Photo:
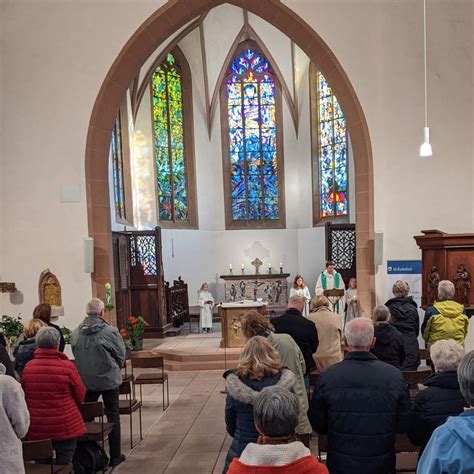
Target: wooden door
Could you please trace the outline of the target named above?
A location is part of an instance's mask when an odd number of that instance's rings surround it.
[[[347,288],[350,277],[356,277],[356,231],[355,224],[333,224],[328,222],[326,225],[326,259],[334,262],[336,269],[341,275]]]
[[[130,294],[129,267],[128,237],[125,233],[115,232],[112,235],[112,240],[114,271],[115,301],[117,324],[119,328],[124,327],[127,316],[131,315]]]

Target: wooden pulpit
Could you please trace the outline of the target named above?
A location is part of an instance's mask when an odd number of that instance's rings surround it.
[[[437,230],[422,230],[422,235],[413,237],[422,251],[422,308],[432,304],[437,297],[436,289],[438,281],[448,279],[454,283],[456,290],[454,299],[465,306],[469,316],[474,310],[474,293],[471,289],[471,275],[474,270],[474,233],[458,234],[450,234]]]
[[[338,302],[342,302],[340,303],[343,304],[342,300],[346,292],[342,289],[329,289],[323,291],[323,295],[327,297],[331,303],[333,311]]]

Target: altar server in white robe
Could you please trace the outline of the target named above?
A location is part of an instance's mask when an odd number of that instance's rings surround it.
[[[198,304],[200,308],[200,324],[203,332],[211,333],[212,327],[212,310],[214,306],[214,299],[212,295],[209,291],[208,283],[203,283],[199,292],[198,300]]]
[[[309,304],[311,300],[311,296],[308,288],[305,284],[304,280],[302,276],[298,274],[295,277],[293,286],[290,290],[290,298],[294,296],[299,296],[303,297],[305,301],[305,305],[303,313],[303,316],[308,317],[309,311]]]
[[[324,290],[338,289],[345,290],[345,285],[342,277],[335,269],[334,263],[330,261],[326,261],[326,268],[318,277],[315,289],[316,296],[324,295]],[[338,302],[336,298],[328,298],[331,302],[333,311],[341,316],[341,323],[343,326],[344,322],[345,299],[344,295]]]

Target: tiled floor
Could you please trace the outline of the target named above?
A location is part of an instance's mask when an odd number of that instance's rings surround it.
[[[122,416],[122,443],[124,452],[127,456],[127,461],[115,469],[115,473],[214,473],[221,473],[225,457],[230,441],[225,431],[224,416],[225,395],[219,392],[225,386],[221,371],[203,371],[199,372],[170,372],[170,406],[163,414],[162,407],[162,394],[161,387],[146,387],[144,393],[143,424],[145,438],[130,453],[128,416]],[[138,416],[134,415],[134,439],[138,442]]]

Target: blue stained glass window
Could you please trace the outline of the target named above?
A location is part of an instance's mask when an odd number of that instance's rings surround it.
[[[319,177],[320,200],[319,209],[320,218],[344,216],[348,215],[348,145],[346,123],[340,105],[329,84],[321,73],[317,71],[316,78],[317,89],[318,137]]]
[[[233,221],[276,221],[280,219],[279,178],[277,140],[275,85],[272,68],[266,58],[260,52],[248,47],[238,55],[230,64],[226,79],[227,113],[229,129],[229,139],[231,198],[231,213]]]
[[[189,220],[187,175],[184,145],[183,114],[183,89],[181,73],[172,54],[168,54],[163,62],[153,73],[151,84],[152,94],[154,143],[157,177],[157,184],[159,211],[159,220],[164,221],[181,222]]]
[[[116,217],[123,219],[126,219],[125,199],[124,192],[124,180],[123,159],[123,155],[121,135],[121,117],[119,112],[116,117],[112,133],[111,146],[111,151],[113,171],[113,180],[114,200]]]

